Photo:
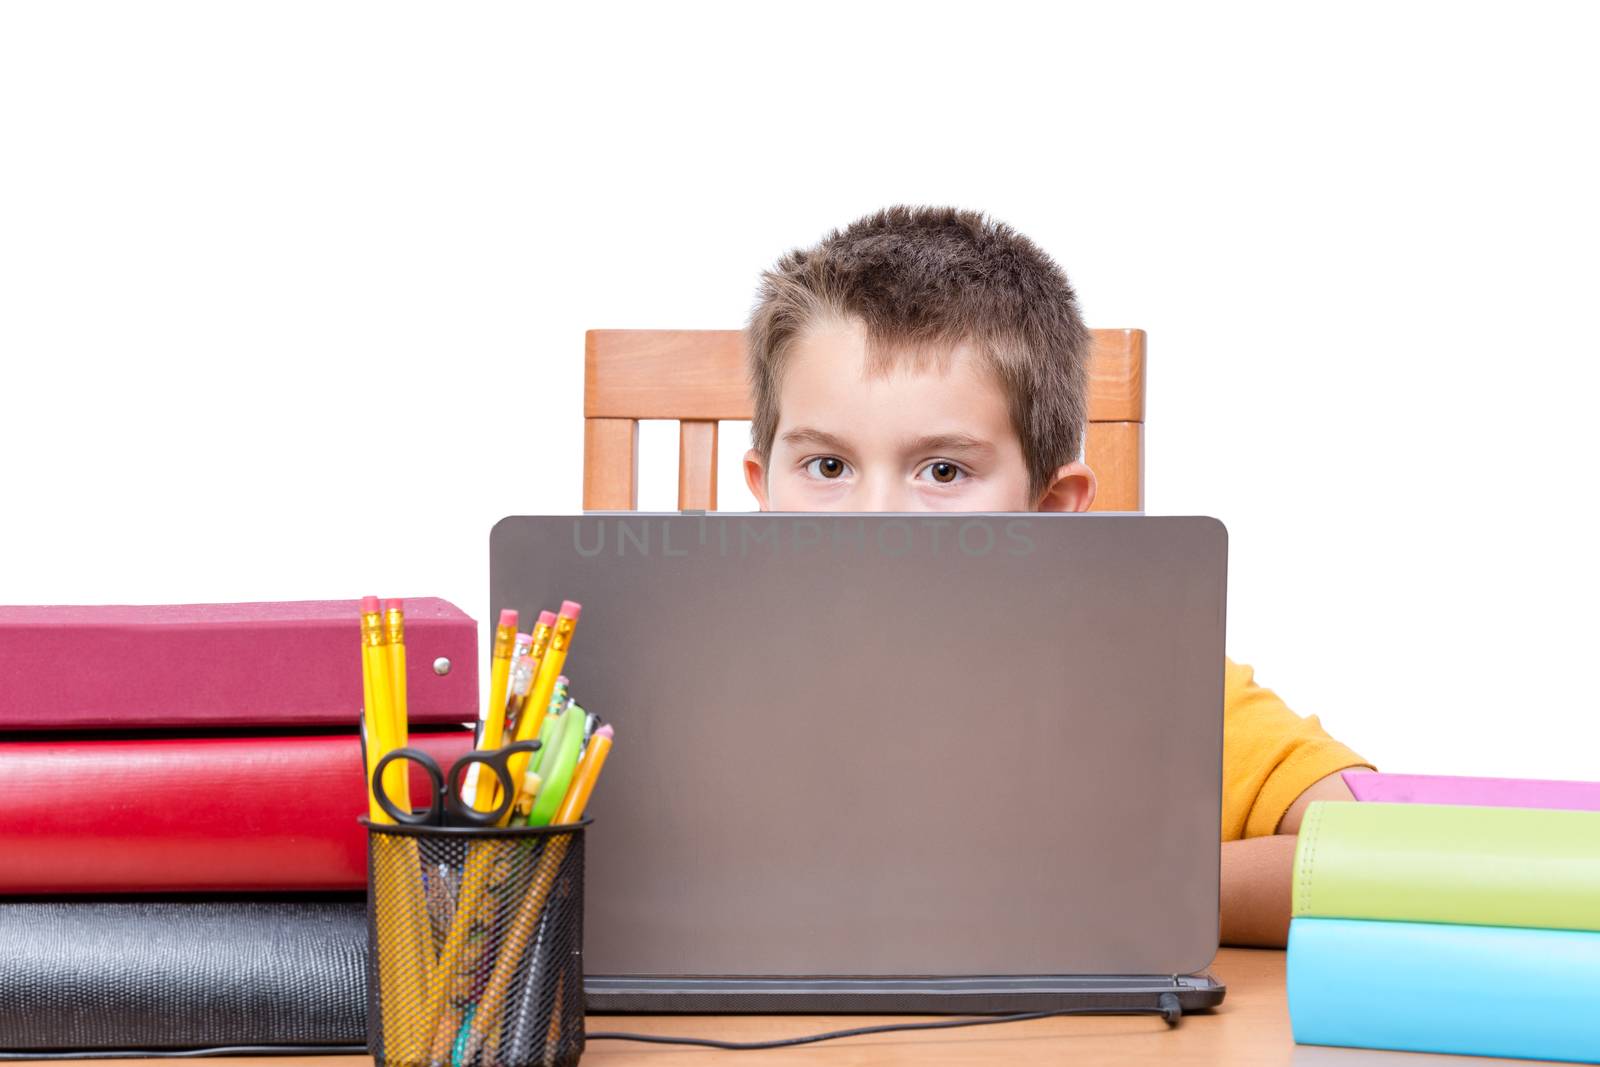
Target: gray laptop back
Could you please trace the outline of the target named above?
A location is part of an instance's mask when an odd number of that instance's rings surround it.
[[[492,612],[515,607],[525,619],[568,598],[584,605],[566,670],[579,703],[616,725],[617,745],[592,805],[586,869],[585,970],[597,976],[1185,975],[1205,968],[1216,949],[1226,532],[1214,519],[1106,515],[597,515],[502,519],[491,534]]]

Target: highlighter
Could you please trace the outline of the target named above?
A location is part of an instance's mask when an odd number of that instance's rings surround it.
[[[547,710],[546,718],[539,734],[540,748],[532,754],[529,770],[539,770],[543,764],[544,756],[551,750],[561,721],[561,717],[570,699],[567,689],[567,678],[561,675]]]
[[[583,732],[584,716],[580,708],[574,704],[560,718],[560,731],[551,756],[545,760],[540,790],[527,821],[529,826],[548,826],[561,805],[570,785],[583,748]]]

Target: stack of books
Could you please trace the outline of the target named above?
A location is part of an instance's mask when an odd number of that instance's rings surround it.
[[[349,601],[119,607],[0,607],[0,765],[5,777],[0,809],[0,1043],[6,1051],[170,1051],[238,1046],[321,1047],[365,1045],[367,841],[359,819],[368,809],[359,733],[361,695],[359,602]],[[445,600],[417,599],[406,603],[407,680],[412,744],[445,763],[470,750],[478,697],[476,624]],[[430,788],[416,771],[414,794]]]
[[[1600,799],[1600,790],[1586,783],[1538,783],[1352,774],[1349,779],[1358,797],[1385,797],[1368,803],[1313,803],[1301,828],[1297,852],[1287,969],[1288,999],[1295,1038],[1299,1043],[1589,1062],[1600,1057],[1600,1031],[1594,1027],[1594,990],[1600,987],[1600,810],[1573,810]],[[1497,806],[1508,797],[1524,807]]]

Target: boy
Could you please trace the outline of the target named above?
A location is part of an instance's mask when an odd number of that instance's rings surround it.
[[[747,332],[755,411],[745,477],[763,511],[1084,511],[1094,501],[1095,475],[1080,459],[1086,419],[1089,335],[1066,277],[1055,263],[1024,236],[977,213],[945,208],[894,207],[859,220],[809,249],[792,251],[765,274]],[[1282,946],[1287,936],[1294,837],[1310,801],[1352,798],[1338,771],[1365,766],[1363,759],[1325,734],[1315,717],[1301,719],[1253,679],[1251,668],[1225,661],[1221,929],[1224,943]]]

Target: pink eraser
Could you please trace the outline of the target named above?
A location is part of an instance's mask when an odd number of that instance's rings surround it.
[[[576,622],[581,611],[581,604],[569,600],[563,602],[561,606],[560,613],[561,617],[567,617]]]
[[[557,620],[557,616],[552,612],[545,610],[540,613],[538,620],[539,625],[548,626],[553,626]]]
[[[599,727],[595,732],[594,736],[603,736],[609,739],[614,739],[614,730],[610,724],[606,724]]]
[[[499,617],[498,626],[515,629],[518,619],[518,613],[513,609],[503,609]]]
[[[399,611],[403,612],[404,608],[404,599],[396,598],[385,601],[385,611]]]
[[[380,600],[375,596],[364,596],[361,602],[361,611],[364,613],[375,613],[381,611]]]

